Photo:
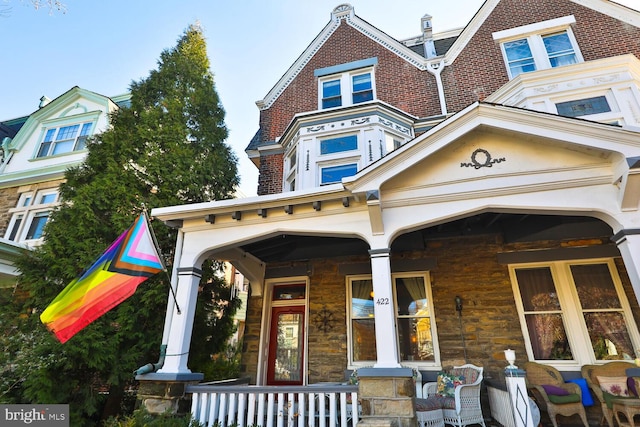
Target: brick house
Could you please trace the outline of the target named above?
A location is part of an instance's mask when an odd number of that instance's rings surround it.
[[[429,15],[415,18],[423,33],[407,40],[397,40],[358,16],[348,3],[335,7],[326,26],[258,104],[260,127],[245,151],[259,169],[258,197],[155,209],[151,215],[179,228],[174,286],[182,313],[170,313],[165,333],[168,354],[162,368],[147,379],[198,380],[188,367],[190,336],[200,265],[207,257],[231,262],[250,282],[241,371],[256,385],[303,385],[343,381],[353,369],[368,366],[383,368],[411,367],[419,370],[424,381],[433,379],[442,368],[467,362],[484,367],[486,380],[503,381],[504,349],[515,349],[519,361],[534,360],[557,367],[567,378],[579,377],[581,365],[634,357],[640,346],[640,213],[640,13],[606,0],[487,0],[464,29],[437,33]]]

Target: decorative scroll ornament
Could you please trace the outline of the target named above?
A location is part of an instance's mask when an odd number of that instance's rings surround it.
[[[314,315],[314,323],[319,330],[326,333],[333,329],[335,320],[331,311],[327,309],[325,304],[322,309]]]
[[[472,167],[475,169],[479,169],[483,167],[492,167],[496,163],[500,163],[506,161],[506,158],[504,157],[494,159],[488,151],[482,148],[478,148],[472,153],[471,158],[471,163],[461,163],[461,167]]]

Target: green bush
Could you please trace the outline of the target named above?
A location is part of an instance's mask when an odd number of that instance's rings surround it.
[[[125,417],[111,418],[104,423],[104,427],[201,427],[202,424],[191,418],[191,414],[179,416],[171,414],[152,415],[145,410],[140,409],[133,412],[133,414]]]

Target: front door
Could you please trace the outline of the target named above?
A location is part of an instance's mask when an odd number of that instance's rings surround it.
[[[305,324],[304,319],[305,305],[272,307],[267,376],[267,385],[303,385],[304,355]]]

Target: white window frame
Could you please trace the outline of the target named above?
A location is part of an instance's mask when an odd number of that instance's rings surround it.
[[[544,262],[513,264],[509,264],[509,272],[528,359],[532,361],[536,360],[534,354],[525,318],[525,312],[516,275],[516,269],[541,268],[549,268],[551,272],[560,305],[560,309],[567,339],[572,351],[573,360],[541,360],[546,364],[562,370],[579,370],[582,365],[589,364],[603,363],[595,358],[587,328],[583,318],[583,314],[575,285],[570,270],[570,266],[577,265],[607,264],[620,303],[621,311],[624,317],[633,346],[637,349],[640,344],[640,336],[633,315],[613,258],[598,258],[596,259],[579,259]]]
[[[86,139],[94,134],[96,123],[92,120],[73,123],[68,123],[48,126],[43,129],[39,144],[37,144],[33,159],[42,159],[54,156],[58,156],[81,151],[86,149]],[[56,140],[61,129],[78,125],[78,128],[73,138],[69,138],[61,140]],[[62,143],[66,143],[72,141],[72,145],[70,150],[66,150],[55,154],[56,146]],[[40,154],[42,148],[45,143],[45,139],[50,131],[53,131],[53,135],[51,141],[46,142],[50,144],[46,152],[41,155]],[[88,125],[90,126],[87,135],[82,135],[83,129]]]
[[[552,68],[548,55],[543,42],[543,37],[567,31],[566,32],[573,48],[573,51],[576,58],[576,63],[585,62],[571,27],[576,21],[573,15],[563,17],[554,19],[510,29],[496,32],[492,34],[495,41],[499,42],[505,65],[510,79],[512,79],[518,75],[527,73],[513,74],[510,68],[504,45],[505,43],[523,39],[527,40],[535,63],[536,71],[538,71]]]
[[[50,188],[33,191],[26,191],[21,193],[15,208],[9,210],[12,215],[5,233],[4,238],[10,240],[11,235],[15,233],[13,241],[20,243],[27,243],[31,245],[37,245],[42,242],[43,237],[42,235],[36,238],[27,239],[27,234],[35,218],[45,213],[49,216],[54,207],[59,204],[59,193],[57,188]],[[54,201],[46,203],[41,203],[44,197],[54,195]],[[19,220],[20,224],[16,224]]]
[[[339,108],[361,104],[361,103],[353,104],[353,77],[366,74],[370,74],[371,82],[372,100],[377,99],[376,92],[374,66],[362,68],[340,73],[324,76],[318,78],[318,110],[326,110],[334,108]],[[340,80],[340,85],[341,105],[333,107],[323,108],[323,83],[334,80]]]
[[[410,272],[392,273],[391,277],[394,309],[394,318],[396,325],[396,336],[399,337],[397,326],[397,319],[404,316],[398,316],[398,312],[396,290],[396,279],[401,278],[408,278],[419,277],[423,279],[425,286],[425,294],[428,300],[428,307],[430,315],[431,331],[434,356],[434,361],[421,361],[401,360],[402,366],[409,366],[421,369],[439,369],[441,365],[436,322],[429,271],[415,271]],[[366,366],[370,366],[377,361],[354,361],[352,342],[353,342],[352,319],[352,282],[359,280],[371,280],[373,275],[367,274],[361,275],[350,275],[346,277],[346,290],[347,298],[346,302],[347,318],[347,339],[348,369],[355,369]],[[400,356],[400,342],[395,343]]]

